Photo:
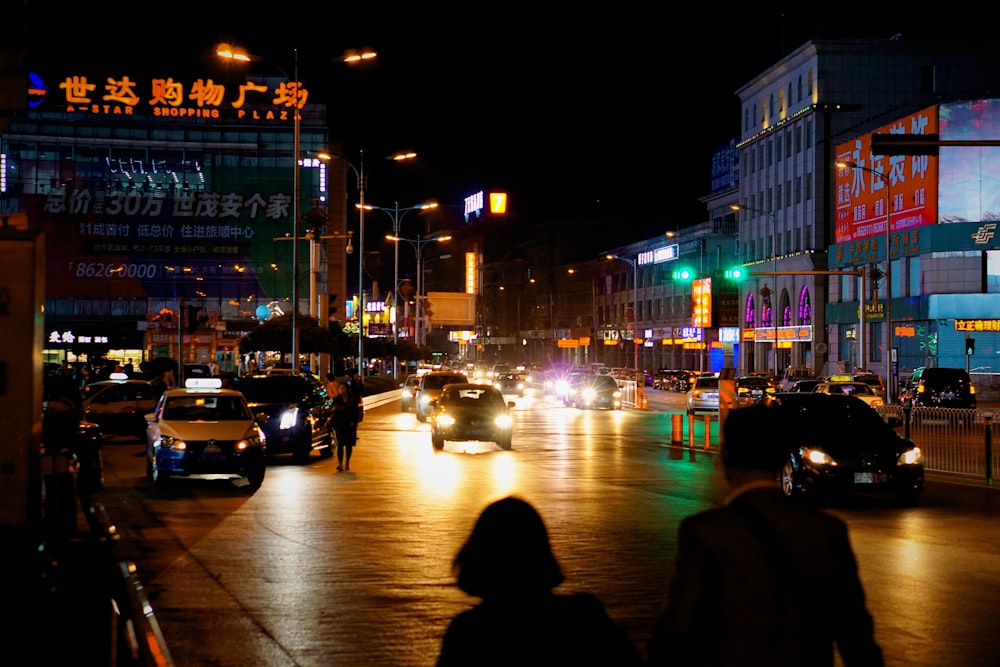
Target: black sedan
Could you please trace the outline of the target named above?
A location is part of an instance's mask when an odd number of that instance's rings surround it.
[[[758,402],[767,397],[776,393],[776,385],[766,376],[758,375],[739,376],[735,381],[735,385],[736,395],[735,399],[736,403],[735,407],[744,407]]]
[[[782,488],[788,496],[797,496],[817,494],[842,495],[857,492],[890,492],[902,503],[908,505],[916,503],[924,487],[923,453],[914,443],[893,430],[902,423],[898,418],[890,417],[886,420],[862,400],[852,396],[789,392],[775,394],[775,400],[794,410],[795,418],[792,423],[777,425],[781,433],[791,434],[794,441],[788,460],[781,473]]]
[[[500,373],[494,377],[494,385],[505,395],[515,395],[521,398],[524,394],[525,386],[525,382],[524,378],[520,373]]]
[[[595,375],[584,377],[573,396],[573,404],[580,409],[603,409],[620,410],[622,406],[622,392],[616,380],[608,375]]]
[[[105,436],[120,436],[139,439],[144,438],[146,429],[145,415],[153,410],[158,397],[154,392],[149,381],[138,379],[130,379],[123,375],[85,385],[83,392],[83,419],[98,425]]]
[[[291,454],[296,461],[303,462],[308,460],[312,451],[317,450],[323,459],[332,456],[335,443],[332,427],[333,403],[324,385],[311,375],[302,373],[289,373],[275,374],[255,373],[238,378],[232,385],[245,396],[258,424],[266,437],[266,452],[269,457],[278,454]]]
[[[503,449],[511,449],[513,422],[511,410],[515,405],[513,401],[506,402],[501,392],[495,386],[469,383],[447,384],[438,399],[434,402],[431,417],[431,435],[434,448],[442,449],[446,440],[459,441],[494,441]]]

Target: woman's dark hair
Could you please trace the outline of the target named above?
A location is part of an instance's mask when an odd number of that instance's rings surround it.
[[[467,540],[454,559],[453,566],[457,573],[457,585],[464,592],[484,599],[498,596],[550,590],[563,582],[564,577],[553,554],[544,522],[532,505],[518,497],[510,496],[494,502],[483,510]]]

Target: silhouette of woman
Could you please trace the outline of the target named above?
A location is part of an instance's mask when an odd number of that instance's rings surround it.
[[[470,595],[482,598],[480,603],[454,616],[446,630],[437,663],[438,667],[506,665],[580,665],[624,666],[641,664],[639,653],[626,634],[608,615],[601,601],[592,594],[583,592],[558,594],[552,590],[564,581],[564,576],[552,552],[545,524],[533,506],[524,500],[511,496],[494,502],[483,510],[467,540],[453,561],[458,587]]]

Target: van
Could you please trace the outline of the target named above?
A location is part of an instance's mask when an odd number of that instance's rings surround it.
[[[791,391],[797,381],[804,380],[818,379],[818,375],[814,369],[808,366],[790,366],[785,369],[779,385],[779,391],[786,392]]]
[[[914,370],[907,384],[907,395],[912,401],[913,407],[939,407],[969,409],[976,409],[975,388],[967,371],[963,368],[937,367],[922,367]]]

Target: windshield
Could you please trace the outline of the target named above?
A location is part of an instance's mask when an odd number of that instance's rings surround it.
[[[238,380],[234,386],[252,403],[289,403],[302,402],[309,395],[309,387],[306,380],[300,377],[274,375],[272,376],[263,376],[245,377]]]
[[[486,386],[481,387],[467,388],[458,389],[452,388],[445,390],[442,394],[439,404],[446,407],[462,406],[475,407],[500,407],[504,405],[502,396],[496,391]]]
[[[425,375],[423,381],[423,389],[440,389],[447,384],[458,383],[463,383],[467,382],[467,377],[460,375]]]
[[[162,419],[169,421],[229,421],[248,420],[252,418],[244,400],[239,395],[213,396],[202,396],[188,395],[169,398],[164,406]]]

